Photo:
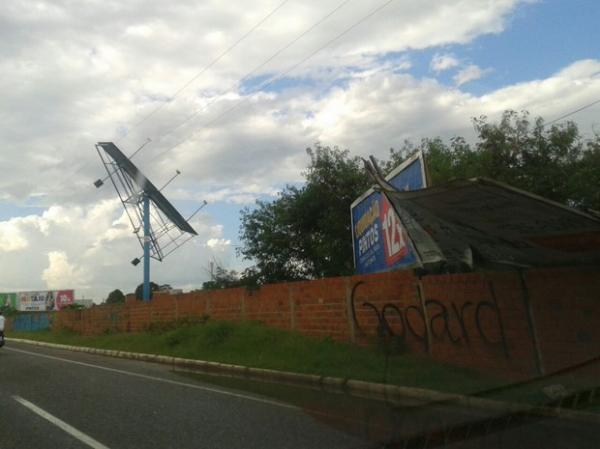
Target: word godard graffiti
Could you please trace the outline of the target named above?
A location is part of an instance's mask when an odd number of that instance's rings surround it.
[[[493,288],[489,283],[490,300],[466,301],[459,303],[452,301],[441,301],[434,299],[424,299],[422,304],[401,305],[401,301],[388,302],[379,307],[371,302],[367,301],[362,302],[358,299],[360,287],[366,284],[361,280],[353,286],[351,297],[352,317],[357,331],[365,335],[365,331],[360,321],[358,311],[371,311],[377,320],[377,333],[379,337],[393,337],[405,340],[410,336],[423,344],[426,350],[437,341],[448,341],[457,345],[469,345],[474,338],[478,338],[488,345],[500,348],[508,358],[509,356],[502,319]],[[368,316],[363,315],[364,319],[368,321]]]

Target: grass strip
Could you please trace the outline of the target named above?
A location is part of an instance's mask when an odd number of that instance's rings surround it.
[[[472,370],[436,362],[411,354],[406,354],[380,347],[368,348],[335,341],[329,338],[322,339],[309,337],[294,332],[268,327],[258,322],[241,322],[210,321],[202,323],[157,326],[144,333],[114,333],[92,336],[84,336],[68,331],[11,332],[9,337],[20,338],[70,345],[164,355],[286,371],[432,389],[446,392],[468,394],[501,385],[501,381]]]

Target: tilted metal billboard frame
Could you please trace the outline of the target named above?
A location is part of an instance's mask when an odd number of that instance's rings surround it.
[[[186,220],[164,196],[113,142],[98,142],[95,147],[108,176],[103,180],[99,179],[94,184],[97,188],[101,187],[106,179],[110,179],[120,199],[143,251],[143,301],[149,301],[151,296],[150,285],[150,258],[161,261],[188,241],[198,235],[188,221],[205,206],[206,201]],[[138,257],[132,260],[132,265],[137,265],[141,262]]]

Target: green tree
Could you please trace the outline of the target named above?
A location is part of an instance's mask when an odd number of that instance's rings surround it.
[[[576,174],[570,183],[574,200],[576,205],[585,210],[590,210],[600,215],[600,135],[596,135],[595,138],[586,143],[586,150],[581,158],[576,163]]]
[[[353,262],[351,234],[349,215],[351,203],[370,186],[370,182],[363,168],[360,158],[350,156],[348,151],[318,145],[307,150],[311,162],[303,174],[306,180],[303,186],[286,186],[274,202],[257,201],[255,209],[245,208],[241,213],[240,239],[243,245],[239,252],[244,258],[256,261],[256,267],[244,273],[245,278],[252,274],[259,283],[302,279],[349,274],[353,272]]]
[[[75,304],[69,304],[67,305],[62,307],[61,310],[73,310],[77,311],[79,310],[83,310],[86,308],[81,304],[77,304],[73,303]]]
[[[107,304],[115,304],[124,303],[125,301],[125,296],[121,290],[120,289],[116,289],[109,293],[109,294],[105,302]]]
[[[439,138],[425,139],[417,146],[408,141],[398,150],[391,149],[389,159],[382,166],[389,171],[418,149],[425,152],[431,184],[437,185],[456,179],[478,177],[486,177],[500,181],[555,201],[585,210],[589,209],[596,210],[600,208],[599,190],[600,170],[600,135],[586,141],[581,136],[575,123],[569,122],[549,127],[545,125],[543,119],[538,118],[532,123],[527,112],[505,111],[499,123],[489,123],[486,117],[474,118],[473,123],[478,139],[474,145],[469,145],[463,137],[451,138],[448,143]]]
[[[234,270],[228,270],[218,265],[217,266],[215,272],[212,276],[212,279],[203,283],[202,289],[206,290],[210,290],[234,287],[244,285],[244,281],[241,277],[239,273]]]

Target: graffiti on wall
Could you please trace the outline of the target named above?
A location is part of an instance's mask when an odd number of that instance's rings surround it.
[[[388,302],[380,306],[368,301],[361,302],[357,298],[360,287],[365,285],[365,281],[360,281],[353,285],[351,296],[351,310],[355,328],[362,336],[367,334],[359,319],[358,310],[365,310],[373,314],[377,322],[377,336],[382,338],[387,337],[394,337],[405,341],[409,336],[421,343],[426,351],[430,349],[433,344],[447,342],[457,345],[470,345],[473,339],[479,339],[489,346],[500,348],[506,357],[510,357],[505,334],[503,321],[492,284],[489,283],[490,298],[476,301],[467,301],[461,302],[422,298],[422,303],[405,305],[400,300]]]

